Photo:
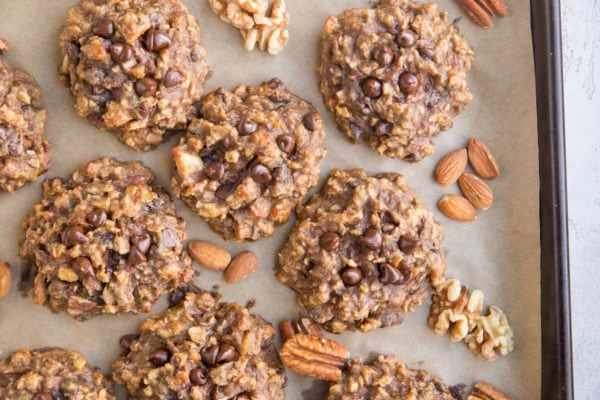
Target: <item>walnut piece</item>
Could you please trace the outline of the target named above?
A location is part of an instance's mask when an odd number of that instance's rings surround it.
[[[274,55],[281,53],[289,37],[289,33],[287,29],[289,18],[284,0],[274,0],[271,5],[269,0],[208,0],[210,6],[213,11],[219,15],[221,19],[239,29],[244,41],[245,48],[250,52],[258,45],[259,50],[265,50]]]
[[[477,322],[475,330],[466,337],[465,340],[472,352],[482,359],[489,361],[493,361],[500,355],[506,355],[513,350],[513,333],[508,323],[506,315],[498,308],[494,306],[490,306],[488,315],[480,317]]]

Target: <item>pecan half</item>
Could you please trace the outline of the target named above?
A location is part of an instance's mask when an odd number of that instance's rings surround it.
[[[474,386],[473,392],[468,396],[467,400],[510,400],[510,398],[494,387],[487,383],[483,382],[477,382]]]
[[[495,13],[503,17],[508,15],[508,8],[504,0],[482,0],[485,2],[489,4],[493,9]]]
[[[294,335],[301,334],[311,335],[319,337],[323,337],[322,331],[318,325],[311,319],[304,317],[294,320],[284,320],[280,322],[279,327],[283,342],[284,342],[293,337]]]
[[[322,380],[331,381],[336,381],[341,379],[342,373],[341,368],[344,362],[349,356],[349,350],[341,344],[332,340],[311,335],[297,334],[285,342],[280,354],[283,364],[290,369],[298,374]]]
[[[455,0],[458,6],[462,8],[469,18],[478,25],[484,28],[493,28],[493,23],[490,15],[485,8],[480,5],[476,0]]]

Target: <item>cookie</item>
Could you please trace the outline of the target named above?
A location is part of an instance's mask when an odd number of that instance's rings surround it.
[[[166,133],[185,128],[189,119],[195,114],[193,103],[199,100],[203,92],[203,84],[208,72],[205,49],[203,48],[200,29],[195,19],[179,0],[82,0],[78,6],[70,10],[60,37],[62,60],[59,68],[62,81],[70,88],[75,98],[75,109],[78,115],[85,117],[100,129],[112,132],[125,144],[136,150],[148,150],[151,146],[161,143]]]
[[[473,53],[468,43],[453,24],[447,20],[447,15],[438,11],[437,4],[410,2],[406,0],[382,0],[374,9],[351,9],[336,17],[329,17],[325,23],[322,46],[321,90],[328,108],[332,111],[341,130],[354,142],[366,141],[381,155],[417,161],[433,153],[432,138],[440,132],[450,128],[454,119],[472,99],[465,79],[473,59]]]
[[[385,356],[381,355],[368,364],[359,359],[353,359],[349,361],[347,369],[343,373],[341,381],[331,384],[328,395],[326,400],[370,400],[385,399],[408,400],[416,399],[431,400],[449,400],[462,399],[462,391],[465,385],[459,385],[448,387],[439,378],[432,376],[425,371],[408,369],[405,365],[399,362],[395,356]]]
[[[280,251],[277,275],[279,281],[297,292],[297,303],[306,310],[309,316],[329,331],[339,333],[348,330],[367,331],[400,323],[404,313],[412,311],[433,293],[433,287],[441,278],[445,270],[445,255],[443,249],[443,228],[417,198],[400,174],[386,173],[370,176],[362,169],[346,170],[334,169],[322,189],[298,210],[298,220],[288,239]]]
[[[120,341],[126,352],[112,365],[113,379],[127,388],[132,399],[161,399],[264,400],[279,400],[285,398],[286,375],[274,347],[275,329],[261,317],[250,313],[249,309],[234,303],[219,302],[219,295],[202,291],[191,290],[165,313],[142,322],[139,335],[126,335]]]
[[[232,92],[222,89],[209,93],[202,101],[200,111],[203,118],[194,120],[190,125],[187,134],[172,151],[175,163],[175,171],[172,183],[174,193],[208,222],[211,228],[226,239],[253,240],[273,235],[276,225],[287,222],[292,210],[319,180],[320,160],[325,156],[323,124],[319,114],[313,106],[287,90],[279,79],[273,79],[257,87],[242,84]]]
[[[189,257],[182,247],[186,237],[184,221],[176,216],[174,200],[160,187],[153,185],[154,174],[138,161],[121,163],[109,157],[86,163],[67,180],[57,178],[44,181],[42,198],[22,223],[26,236],[20,247],[20,255],[30,261],[23,275],[35,304],[47,304],[53,311],[64,311],[78,319],[83,320],[102,313],[112,314],[129,312],[136,313],[149,312],[154,302],[164,293],[189,280],[194,274]]]
[[[9,51],[9,46],[4,40],[0,39],[0,190],[13,192],[47,171],[50,163],[50,144],[44,137],[46,114],[41,102],[41,91],[35,79],[27,73],[19,70],[14,70],[2,61],[2,56]]]
[[[21,349],[13,353],[7,358],[0,361],[0,398],[14,400],[60,400],[64,399],[75,400],[116,400],[113,390],[112,381],[104,376],[100,370],[90,365],[82,355],[74,351],[56,348],[30,351]]]

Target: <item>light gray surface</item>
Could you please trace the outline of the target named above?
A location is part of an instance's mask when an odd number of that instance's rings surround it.
[[[598,264],[600,257],[600,140],[598,129],[600,122],[600,54],[600,27],[597,22],[600,17],[600,0],[563,0],[562,8],[563,20],[563,47],[566,105],[567,151],[570,250],[571,264],[572,317],[574,341],[575,397],[579,400],[597,399],[600,392],[600,338],[600,320],[596,316],[600,298],[600,268]]]

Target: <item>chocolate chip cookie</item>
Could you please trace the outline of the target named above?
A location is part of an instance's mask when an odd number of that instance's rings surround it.
[[[182,249],[186,237],[184,220],[177,217],[173,200],[161,187],[153,185],[154,174],[139,162],[120,163],[110,157],[86,163],[67,180],[57,178],[44,181],[42,198],[22,224],[26,236],[20,247],[20,254],[30,262],[23,275],[35,304],[48,304],[53,311],[64,311],[78,319],[83,320],[102,313],[149,312],[154,302],[164,293],[191,279],[194,274],[189,256]]]
[[[325,156],[323,123],[316,109],[305,101],[289,92],[280,80],[273,79],[257,87],[242,84],[232,92],[222,89],[210,93],[202,100],[200,112],[203,118],[194,120],[189,127],[188,133],[172,151],[175,162],[175,174],[172,182],[174,194],[206,220],[212,228],[226,239],[253,240],[273,235],[276,225],[287,221],[292,210],[319,180],[320,160]]]
[[[440,132],[450,128],[454,119],[472,99],[465,79],[473,58],[473,53],[468,43],[453,24],[447,20],[447,15],[438,11],[437,4],[410,2],[406,0],[382,0],[374,9],[354,9],[346,11],[337,17],[329,17],[325,23],[322,47],[321,88],[327,106],[335,115],[338,125],[352,141],[366,141],[380,154],[417,161],[433,153],[432,138]]]
[[[112,132],[125,144],[137,150],[147,150],[152,146],[160,143],[167,132],[185,128],[189,119],[196,113],[192,104],[200,99],[208,69],[199,26],[186,7],[178,0],[82,0],[78,6],[70,10],[60,38],[62,62],[59,68],[62,80],[71,90],[75,98],[75,110],[80,116],[85,117],[100,129]]]
[[[35,79],[26,72],[11,69],[1,58],[10,50],[8,44],[0,38],[0,190],[11,192],[15,191],[27,183],[34,180],[48,169],[50,162],[49,152],[50,144],[44,137],[44,131],[46,116],[46,112],[41,103],[41,91]]]
[[[113,390],[113,385],[111,380],[105,377],[99,369],[91,366],[82,355],[74,351],[55,348],[29,351],[24,349],[18,350],[5,359],[0,361],[0,399],[15,400],[59,400],[63,399],[76,400],[116,400]]]
[[[381,355],[368,364],[359,359],[350,360],[347,368],[343,373],[341,381],[331,384],[327,400],[370,400],[385,399],[408,400],[418,399],[427,400],[449,400],[462,399],[462,391],[465,385],[460,385],[449,387],[442,382],[439,378],[432,376],[425,371],[408,369],[405,365],[399,362],[395,356],[385,356]]]
[[[219,295],[202,291],[193,290],[186,293],[185,297],[164,314],[147,320],[141,326],[139,335],[126,335],[119,341],[126,351],[112,366],[113,378],[129,390],[131,398],[161,400],[166,399],[259,400],[278,400],[286,398],[284,388],[286,380],[285,371],[281,364],[274,346],[275,330],[268,322],[236,303],[219,302]]]
[[[404,313],[412,311],[430,295],[445,271],[445,256],[442,245],[443,228],[421,203],[400,174],[386,173],[370,176],[362,169],[346,170],[334,169],[319,193],[313,196],[305,206],[299,207],[297,223],[279,254],[277,279],[296,291],[298,304],[307,311],[309,316],[328,330],[337,333],[348,330],[367,331],[400,323]]]

